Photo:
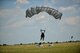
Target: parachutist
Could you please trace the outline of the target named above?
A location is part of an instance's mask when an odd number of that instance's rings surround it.
[[[71,36],[71,39],[73,39],[73,36]]]
[[[44,36],[45,30],[41,30],[43,29],[39,30],[41,31],[41,36],[40,40],[43,40],[44,41],[45,34]]]

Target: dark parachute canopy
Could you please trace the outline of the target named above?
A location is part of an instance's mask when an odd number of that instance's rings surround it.
[[[44,12],[42,11],[49,13],[47,14],[51,15],[56,19],[61,19],[62,15],[62,13],[57,10],[53,8],[45,7],[31,7],[31,8],[26,10],[26,19],[28,17],[32,17],[33,15],[38,14],[41,12]]]

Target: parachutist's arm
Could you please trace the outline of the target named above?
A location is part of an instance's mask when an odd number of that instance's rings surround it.
[[[40,30],[42,34],[42,32],[45,33],[45,32],[46,31],[41,29],[42,30]]]
[[[44,32],[45,34],[45,29]]]

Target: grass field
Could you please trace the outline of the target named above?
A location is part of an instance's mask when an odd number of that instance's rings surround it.
[[[48,44],[45,44],[41,47],[39,47],[35,45],[19,45],[5,46],[0,46],[0,53],[80,53],[80,42],[75,42],[77,43],[63,43],[53,44],[53,46],[48,46]]]

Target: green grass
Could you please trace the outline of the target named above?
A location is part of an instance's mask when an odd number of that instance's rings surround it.
[[[0,53],[80,53],[80,42],[76,42],[78,43],[62,43],[54,44],[53,46],[49,46],[46,44],[42,47],[38,47],[35,45],[20,45],[6,46],[0,46]]]

